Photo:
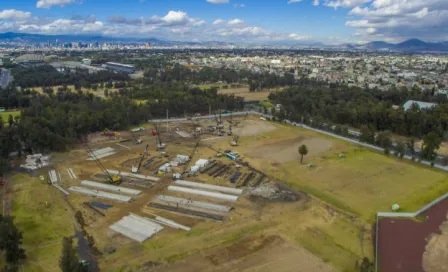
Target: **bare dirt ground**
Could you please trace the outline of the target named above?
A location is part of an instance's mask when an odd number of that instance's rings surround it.
[[[289,243],[278,236],[250,237],[224,248],[215,248],[203,254],[198,254],[190,257],[171,265],[156,267],[145,271],[189,272],[204,271],[229,272],[227,271],[280,271],[284,272],[307,271],[314,271],[329,272],[334,270],[327,264],[301,247],[297,247]]]
[[[241,136],[253,136],[257,135],[277,129],[278,128],[274,125],[268,122],[263,122],[247,119],[248,120],[244,120],[241,124],[236,127],[232,128],[233,132],[238,135]]]
[[[267,98],[271,92],[276,92],[274,91],[280,90],[280,88],[276,89],[272,89],[260,92],[249,92],[249,90],[246,86],[246,88],[222,89],[221,88],[218,92],[222,94],[233,94],[236,96],[244,97],[247,100],[263,100]]]
[[[300,159],[300,155],[298,151],[299,146],[304,145],[308,146],[308,152],[307,157],[312,157],[328,151],[332,147],[333,143],[331,141],[321,138],[312,138],[298,137],[293,139],[281,141],[274,144],[265,145],[251,152],[247,153],[247,156],[254,158],[274,160],[280,163],[283,163],[291,161]]]
[[[423,256],[423,268],[425,272],[431,272],[448,271],[448,221],[446,221],[440,226],[441,234],[433,234],[428,243],[425,252]]]

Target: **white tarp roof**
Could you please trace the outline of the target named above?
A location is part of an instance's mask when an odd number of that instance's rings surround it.
[[[126,194],[135,196],[140,194],[141,192],[142,191],[128,188],[126,188],[114,185],[110,185],[102,183],[85,180],[83,180],[82,182],[81,180],[81,185],[103,189],[107,191],[111,191],[113,192]]]
[[[163,230],[163,226],[162,226],[143,217],[141,217],[131,213],[129,216],[125,216],[119,221],[110,226],[110,229],[138,242],[144,242],[155,234]]]
[[[182,186],[199,188],[213,191],[217,191],[220,192],[233,194],[238,195],[242,194],[243,190],[242,189],[238,189],[220,186],[212,185],[201,183],[193,182],[182,180],[176,180],[175,183],[177,185]]]
[[[205,191],[201,190],[188,188],[176,186],[169,186],[168,189],[170,191],[175,191],[180,192],[197,195],[208,197],[225,200],[232,201],[237,201],[238,197],[233,195],[224,194],[216,192]]]
[[[127,196],[110,193],[102,191],[99,191],[95,189],[88,188],[76,186],[73,186],[68,189],[71,191],[81,193],[85,195],[102,198],[120,201],[125,202],[129,202],[133,199],[129,196]]]

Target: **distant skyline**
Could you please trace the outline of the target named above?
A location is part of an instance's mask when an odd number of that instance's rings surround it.
[[[299,43],[316,41],[330,44],[353,43],[363,43],[375,40],[398,42],[411,38],[417,38],[427,41],[448,41],[448,0],[442,0],[162,0],[1,0],[0,15],[0,32],[16,32],[46,34],[83,34],[119,37],[155,38],[182,41],[217,41],[258,43],[273,43],[278,42]]]

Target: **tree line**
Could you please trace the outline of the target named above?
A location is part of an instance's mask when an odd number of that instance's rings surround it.
[[[282,108],[276,115],[280,118],[308,122],[312,121],[316,124],[339,124],[359,128],[364,125],[370,126],[374,131],[383,131],[387,130],[400,135],[420,138],[434,131],[438,136],[443,137],[448,128],[448,105],[446,97],[436,97],[418,91],[392,90],[388,92],[360,88],[338,87],[333,88],[322,86],[312,87],[302,86],[288,88],[280,92],[271,93],[269,97],[272,103],[281,104]],[[428,109],[421,109],[414,103],[408,111],[403,109],[402,104],[409,99],[431,102],[438,102],[439,106]]]
[[[129,76],[124,73],[118,73],[106,70],[95,73],[91,73],[86,69],[68,69],[64,72],[59,72],[57,69],[50,65],[43,65],[36,67],[27,67],[17,66],[10,71],[14,77],[14,84],[23,88],[47,86],[68,85],[80,84],[84,87],[88,87],[88,84],[100,83],[114,81],[129,81]]]
[[[420,155],[422,159],[433,161],[436,157],[436,151],[441,143],[441,139],[446,138],[448,127],[448,105],[446,97],[440,96],[434,96],[429,92],[422,92],[418,90],[400,90],[394,89],[387,92],[376,90],[360,88],[352,88],[334,85],[329,87],[325,86],[297,86],[288,88],[280,92],[272,93],[269,97],[272,103],[283,105],[279,111],[273,114],[280,120],[286,119],[306,123],[318,128],[325,128],[334,127],[334,132],[348,137],[348,127],[360,128],[360,141],[384,147],[388,155],[392,147],[398,156],[403,157],[407,146],[409,147],[411,143],[398,142],[393,146],[390,133],[394,133],[412,138],[423,139],[423,144]],[[421,109],[414,103],[407,111],[401,106],[406,100],[416,100],[439,103],[435,108]],[[408,151],[415,152],[415,139]]]

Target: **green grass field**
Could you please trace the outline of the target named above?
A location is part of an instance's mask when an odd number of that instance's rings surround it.
[[[63,199],[62,193],[58,191],[55,187],[51,186],[37,178],[24,174],[16,174],[11,178],[14,185],[13,190],[12,216],[14,216],[16,225],[23,233],[23,246],[25,249],[27,257],[25,264],[24,271],[59,271],[58,265],[62,244],[62,238],[66,236],[70,236],[74,234],[72,217]]]
[[[0,116],[2,119],[4,123],[8,123],[9,115],[12,115],[13,117],[22,115],[20,111],[10,111],[8,112],[0,112]]]
[[[302,129],[279,124],[275,124],[279,129],[254,137],[241,137],[239,151],[246,155],[253,151],[268,145],[273,158],[262,159],[254,158],[249,159],[259,168],[280,179],[288,182],[291,186],[311,194],[339,208],[359,214],[365,219],[371,221],[377,211],[391,211],[391,206],[396,203],[405,211],[414,211],[448,191],[448,177],[445,172],[405,160],[401,160],[391,155],[387,156],[381,153],[320,134]],[[299,137],[310,139],[319,139],[333,142],[332,147],[325,152],[312,156],[305,156],[305,163],[312,163],[316,166],[312,168],[301,165],[299,160],[292,160],[278,164],[275,160],[276,153],[283,152],[284,146],[276,143]],[[308,146],[309,152],[314,148],[319,148],[319,141],[316,146]],[[338,154],[343,152],[347,155],[344,159],[339,158]],[[296,149],[289,151],[297,154]]]

